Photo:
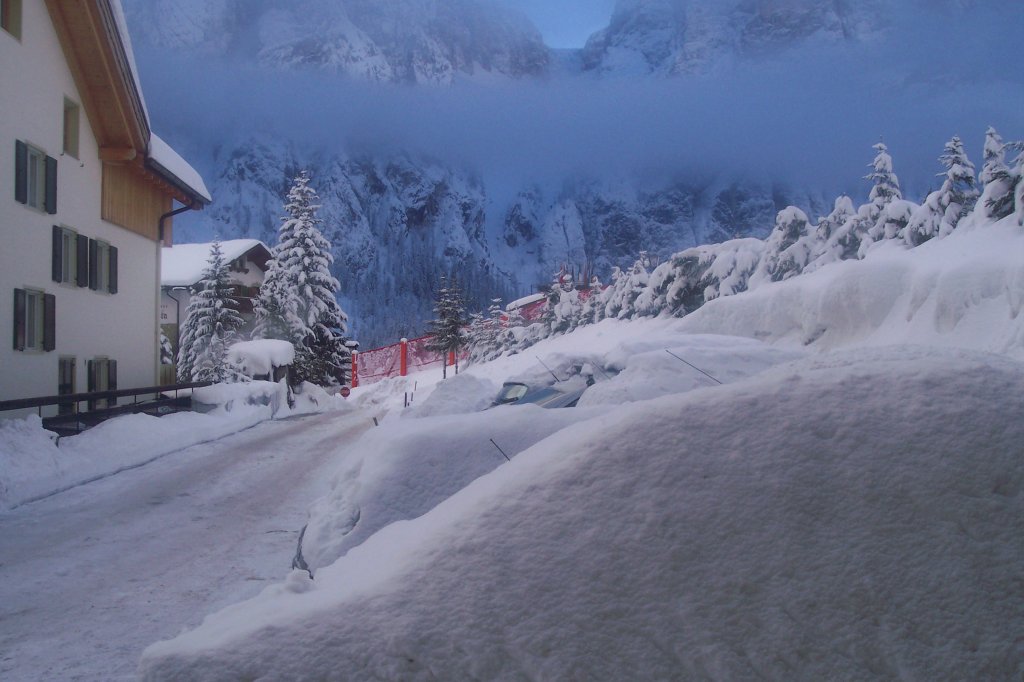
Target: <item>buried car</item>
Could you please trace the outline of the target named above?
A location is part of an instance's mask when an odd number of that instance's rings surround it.
[[[582,395],[592,383],[589,382],[580,387],[571,389],[567,386],[564,391],[553,386],[533,387],[521,382],[505,382],[491,406],[508,405],[535,404],[544,408],[575,407]]]

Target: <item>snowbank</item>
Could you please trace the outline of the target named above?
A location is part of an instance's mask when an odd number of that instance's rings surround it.
[[[531,405],[502,407],[482,412],[396,422],[390,419],[383,428],[370,430],[348,450],[332,483],[332,492],[313,503],[302,541],[302,558],[313,572],[332,562],[391,522],[419,517],[476,479],[506,462],[505,455],[511,458],[546,437],[570,425],[594,416],[601,410],[547,410]]]
[[[0,420],[0,507],[10,507],[147,462],[172,452],[203,442],[214,440],[238,432],[270,418],[270,406],[242,406],[228,414],[221,410],[206,414],[186,412],[157,417],[143,414],[128,415],[112,419],[78,435],[61,438],[58,448],[53,434],[42,428],[41,420],[35,416],[19,419]]]
[[[143,414],[128,415],[109,420],[78,435],[61,438],[58,446],[54,434],[42,428],[42,422],[37,416],[0,420],[0,509],[7,508],[145,463],[181,449],[228,436],[273,418],[284,418],[327,411],[353,409],[343,398],[330,395],[315,385],[304,383],[296,391],[291,408],[287,405],[285,385],[268,382],[249,382],[233,384],[220,384],[193,390],[193,401],[203,405],[204,413],[184,412],[157,417]]]
[[[984,354],[933,348],[882,348],[814,356],[733,384],[637,403],[559,431],[473,483],[419,519],[389,525],[311,580],[301,571],[249,601],[210,616],[200,628],[147,649],[140,668],[146,680],[295,679],[865,679],[1017,679],[1024,671],[1024,596],[1018,582],[1024,551],[1024,468],[1019,453],[1024,434],[1018,397],[1024,393],[1024,369],[1019,362]]]
[[[839,262],[784,282],[767,285],[740,295],[710,301],[683,319],[683,331],[725,334],[756,338],[772,343],[808,346],[822,350],[861,345],[912,343],[978,349],[1024,358],[1024,247],[1024,234],[1013,218],[972,230],[959,230],[943,240],[932,240],[908,252],[892,241],[878,243],[867,260]]]

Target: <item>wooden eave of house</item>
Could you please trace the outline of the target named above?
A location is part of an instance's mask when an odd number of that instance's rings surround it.
[[[44,0],[79,92],[86,115],[99,145],[100,160],[106,163],[128,165],[167,195],[189,208],[199,209],[211,202],[204,191],[191,186],[176,174],[151,157],[150,148],[152,136],[145,107],[115,13],[109,0]]]

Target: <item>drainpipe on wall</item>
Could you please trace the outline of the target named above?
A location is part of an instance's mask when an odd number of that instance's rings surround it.
[[[157,268],[157,291],[156,295],[157,301],[157,339],[159,339],[160,329],[159,311],[161,302],[162,282],[162,258],[161,247],[170,245],[165,238],[166,234],[165,225],[168,220],[179,214],[193,209],[194,205],[183,204],[180,208],[169,211],[160,216],[158,223]],[[177,365],[177,355],[180,338],[180,302],[168,293],[169,297],[177,302],[177,325],[178,329],[176,336],[174,364]],[[160,384],[160,366],[159,349],[157,355],[157,375],[155,383]]]

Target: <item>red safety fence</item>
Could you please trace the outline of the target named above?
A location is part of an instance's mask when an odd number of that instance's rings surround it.
[[[426,349],[431,337],[425,336],[411,340],[403,340],[396,344],[353,354],[352,386],[368,385],[386,379],[410,374],[434,367],[440,367],[444,359],[442,353]],[[533,323],[541,318],[548,303],[548,299],[544,298],[519,307],[516,311],[523,322]],[[586,300],[596,289],[582,289],[578,291],[581,301]],[[448,359],[449,367],[455,363],[455,357],[452,353]],[[460,360],[468,359],[468,352],[459,355]],[[503,323],[507,323],[508,317],[504,316]]]
[[[426,349],[431,337],[426,336],[415,339],[404,340],[392,345],[353,354],[353,386],[367,385],[386,379],[410,374],[434,367],[441,367],[444,359],[442,353]],[[449,366],[455,363],[454,353],[449,355],[448,362]],[[469,357],[467,352],[459,355],[460,360]]]

